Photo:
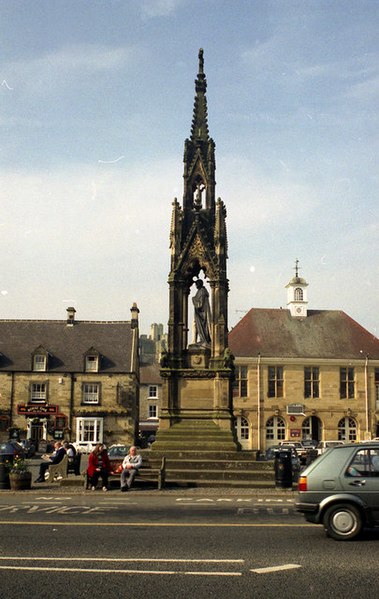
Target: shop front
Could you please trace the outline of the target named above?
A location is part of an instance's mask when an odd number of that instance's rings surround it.
[[[67,417],[59,411],[59,405],[51,405],[19,404],[17,407],[17,414],[25,417],[26,438],[30,440],[38,450],[43,452],[47,450],[47,445],[49,440],[58,440],[63,439],[67,424]]]

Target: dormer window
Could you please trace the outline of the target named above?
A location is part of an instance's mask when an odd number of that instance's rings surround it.
[[[36,354],[35,356],[34,354],[33,369],[35,371],[46,371],[46,355]]]
[[[48,367],[48,359],[49,355],[47,351],[41,345],[32,353],[32,370],[38,372],[43,372],[47,371]]]
[[[99,359],[98,355],[86,355],[85,360],[85,371],[88,372],[98,372],[99,360]]]

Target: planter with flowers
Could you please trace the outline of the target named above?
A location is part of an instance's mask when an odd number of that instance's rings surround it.
[[[26,490],[31,489],[31,484],[32,474],[29,468],[28,462],[23,458],[16,456],[14,459],[12,466],[9,472],[9,478],[11,490]]]

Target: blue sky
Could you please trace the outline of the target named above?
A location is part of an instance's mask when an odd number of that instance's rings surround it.
[[[0,318],[64,318],[67,305],[75,305],[78,319],[129,319],[132,302],[139,303],[142,333],[154,322],[168,323],[169,226],[173,197],[182,198],[183,145],[190,132],[199,47],[204,48],[210,134],[216,142],[217,192],[227,205],[229,246],[229,323],[232,327],[250,307],[286,307],[285,286],[293,274],[295,258],[300,259],[301,273],[308,281],[309,309],[341,309],[378,337],[379,326],[378,189],[379,2],[375,0],[90,0],[0,0],[0,42],[1,46],[0,107]]]

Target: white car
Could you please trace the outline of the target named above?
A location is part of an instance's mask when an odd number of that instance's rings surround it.
[[[301,443],[303,442],[297,441],[286,440],[284,441],[279,442],[280,447],[286,447],[290,448],[291,447],[295,448],[298,455],[300,459],[300,461],[304,463],[307,455],[307,448]]]
[[[326,441],[320,441],[316,449],[319,455],[323,454],[327,449],[340,445],[345,445],[344,441],[340,440],[330,440]]]

